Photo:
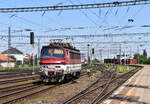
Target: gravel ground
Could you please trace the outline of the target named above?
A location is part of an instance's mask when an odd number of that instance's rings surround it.
[[[59,104],[73,96],[83,90],[94,81],[97,79],[97,75],[100,75],[100,72],[97,72],[96,74],[91,77],[87,76],[88,75],[80,77],[79,79],[74,82],[71,83],[73,84],[65,84],[60,87],[58,87],[45,93],[46,94],[42,94],[42,96],[37,98],[29,99],[31,100],[24,103],[22,104]]]

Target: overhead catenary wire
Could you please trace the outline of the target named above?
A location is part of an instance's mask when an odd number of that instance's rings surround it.
[[[100,8],[116,7],[127,6],[143,5],[150,4],[150,0],[133,0],[129,1],[123,1],[121,2],[117,1],[113,2],[101,3],[88,4],[78,5],[69,5],[55,6],[51,6],[35,7],[22,7],[18,8],[20,7],[16,8],[0,8],[0,13],[4,13],[19,12],[36,12],[47,11],[51,11],[66,10],[70,10],[85,9]]]
[[[99,27],[99,24],[98,24],[92,19],[87,15],[88,14],[81,10],[79,11],[90,21],[95,25]],[[70,0],[68,0],[73,4],[75,4]],[[82,4],[81,3],[81,5],[82,5]]]
[[[100,27],[98,26],[99,27],[95,26],[80,26],[76,27],[67,27],[53,28],[49,28],[51,27],[42,29],[41,28],[37,29],[32,29],[33,31],[42,30],[43,30],[44,33],[52,32],[56,31],[60,32],[61,31],[76,30],[91,29],[95,29]],[[120,26],[118,25],[119,26],[116,25],[108,27],[106,26],[101,25],[101,29],[102,27],[104,31],[113,29],[117,30],[122,29],[126,28],[124,29],[133,28],[137,28],[135,27],[144,28],[149,28],[150,26],[149,24],[145,24],[141,25],[138,26],[134,25],[121,26],[120,24]],[[23,30],[19,29],[18,30],[16,29],[11,31],[16,32],[23,32]],[[7,30],[1,30],[1,32],[7,32]],[[31,28],[30,30],[28,29],[24,29],[24,31],[28,30],[31,31]],[[42,25],[41,26],[42,28]]]
[[[13,16],[19,19],[28,23],[29,24],[31,24],[35,26],[41,27],[50,28],[50,27],[39,24],[25,18],[17,15],[15,15]]]
[[[88,10],[94,15],[101,21],[102,20],[102,17],[99,16],[94,12],[90,9]],[[110,24],[104,19],[102,22],[103,22],[108,25]],[[84,4],[80,1],[78,0],[77,0],[76,1],[82,5]]]
[[[72,38],[83,38],[98,37],[111,37],[126,36],[138,36],[143,35],[150,36],[150,32],[144,32],[146,33],[142,32],[144,33],[120,33],[116,34],[118,33],[114,34],[110,33],[106,34],[86,34],[74,35],[76,34],[68,35],[37,35],[34,37],[39,38],[67,38],[65,37]],[[29,38],[31,36],[27,35],[14,35],[10,37],[14,38],[19,37]],[[0,37],[9,37],[6,35],[0,35]]]
[[[122,41],[118,42],[76,42],[71,44],[77,44],[75,45],[80,44],[78,45],[85,44],[123,44],[121,43],[126,44],[126,43],[131,44],[138,44],[145,43],[150,44],[150,41]],[[31,43],[21,42],[16,42],[18,43],[13,42],[12,44],[26,45],[29,45]],[[49,44],[49,42],[40,42],[40,44]],[[39,42],[35,42],[36,46],[38,43]]]

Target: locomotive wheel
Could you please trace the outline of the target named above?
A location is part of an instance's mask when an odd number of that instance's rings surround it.
[[[57,82],[62,83],[64,83],[66,78],[65,74],[64,76],[63,74],[62,78],[57,80]]]
[[[76,75],[76,77],[79,78],[80,76],[80,72],[76,72],[77,77]]]

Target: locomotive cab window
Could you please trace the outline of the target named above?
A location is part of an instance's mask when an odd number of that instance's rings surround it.
[[[64,58],[64,53],[63,49],[51,48],[46,48],[42,49],[41,53],[41,57],[47,57],[60,58]]]

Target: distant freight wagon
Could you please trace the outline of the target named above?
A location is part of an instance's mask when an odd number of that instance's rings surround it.
[[[124,59],[126,60],[122,59],[104,59],[104,63],[108,63],[119,64],[136,64],[137,63],[137,59]]]

